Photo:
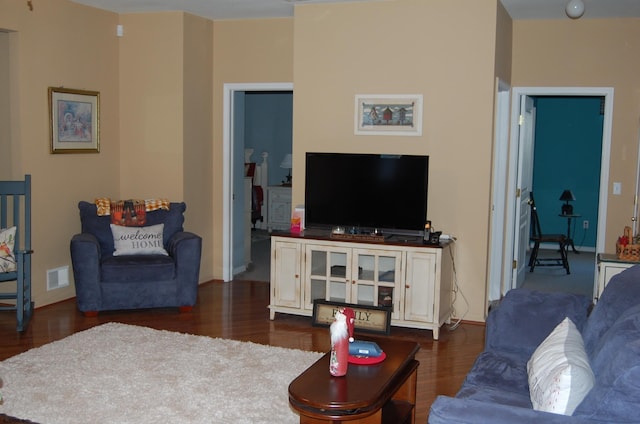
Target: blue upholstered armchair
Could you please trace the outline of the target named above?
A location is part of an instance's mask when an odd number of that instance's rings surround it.
[[[80,201],[79,206],[82,232],[73,236],[70,246],[78,309],[88,316],[95,316],[99,311],[162,307],[178,307],[181,312],[189,312],[196,303],[198,286],[202,239],[198,235],[183,230],[185,203],[171,203],[168,210],[158,210],[147,212],[145,227],[137,227],[143,231],[163,224],[158,235],[162,234],[162,255],[156,252],[119,255],[116,251],[112,229],[110,216],[98,216],[96,204]],[[116,226],[113,231],[125,231]],[[123,227],[129,228],[135,231],[135,227]]]

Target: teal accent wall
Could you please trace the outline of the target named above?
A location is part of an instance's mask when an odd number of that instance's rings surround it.
[[[269,168],[269,185],[279,185],[285,180],[289,170],[278,167],[286,154],[292,153],[293,100],[293,92],[277,92],[247,92],[245,99],[245,147],[254,149],[252,160],[258,163],[262,161],[261,152],[269,152],[268,162]]]
[[[601,114],[601,97],[562,97],[546,96],[535,98],[536,108],[535,142],[533,176],[533,191],[543,233],[567,233],[567,219],[559,216],[563,202],[558,199],[565,189],[571,190],[576,200],[572,202],[574,213],[582,216],[572,220],[572,237],[577,248],[581,246],[595,249],[598,214],[600,173],[603,125],[603,114]],[[583,230],[583,220],[589,220],[589,229]]]

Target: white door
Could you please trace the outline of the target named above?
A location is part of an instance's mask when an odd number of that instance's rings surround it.
[[[235,121],[241,118],[235,114],[234,105],[235,92],[256,91],[293,91],[293,83],[225,83],[224,87],[223,100],[223,158],[223,180],[222,184],[223,190],[222,220],[223,236],[222,262],[223,266],[222,275],[223,281],[231,281],[233,277],[233,228],[234,200],[233,181],[234,139]],[[240,156],[244,162],[244,155],[242,150]]]
[[[496,100],[495,134],[492,179],[492,190],[490,246],[490,256],[488,291],[488,301],[496,301],[511,288],[511,271],[509,267],[507,276],[503,278],[505,270],[503,266],[505,255],[504,246],[506,215],[507,192],[509,160],[510,92],[509,85],[498,79],[497,85]]]
[[[513,259],[516,266],[514,267],[516,287],[521,287],[524,282],[525,274],[528,270],[527,253],[529,240],[530,210],[529,204],[532,186],[534,141],[535,111],[533,97],[523,95],[520,99],[520,112],[518,140],[518,169],[516,199],[515,203],[516,207],[515,215],[517,218],[516,222]]]

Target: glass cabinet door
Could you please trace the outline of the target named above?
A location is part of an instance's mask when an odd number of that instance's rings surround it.
[[[355,249],[353,257],[353,278],[351,292],[352,303],[364,305],[393,307],[392,318],[399,318],[400,293],[399,288],[402,252],[394,252],[359,249]]]
[[[305,295],[305,308],[311,310],[313,307],[314,300],[319,299],[338,302],[350,303],[350,280],[351,269],[349,249],[334,248],[312,245],[306,245],[306,252],[307,268],[305,282],[306,286]]]

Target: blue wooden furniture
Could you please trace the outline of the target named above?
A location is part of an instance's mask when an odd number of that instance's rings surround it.
[[[16,271],[0,272],[0,284],[8,283],[12,285],[15,281],[15,291],[0,293],[0,311],[15,310],[17,318],[17,331],[21,332],[26,329],[32,314],[34,305],[31,298],[31,248],[31,175],[25,175],[24,181],[0,181],[0,228],[4,229],[16,226],[15,239],[13,251],[16,263]],[[15,305],[11,304],[7,305],[3,300],[15,300]]]

